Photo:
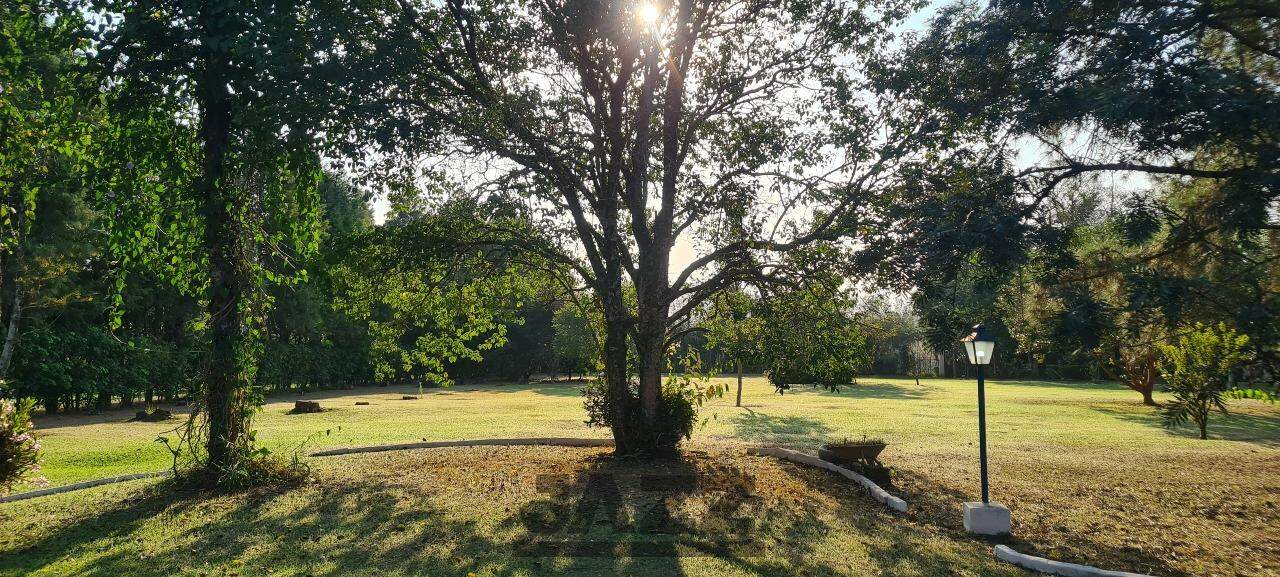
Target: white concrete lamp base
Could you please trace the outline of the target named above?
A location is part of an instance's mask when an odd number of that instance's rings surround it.
[[[1009,509],[997,503],[967,502],[963,506],[963,512],[964,526],[967,531],[975,534],[992,536],[1009,534],[1011,515]]]

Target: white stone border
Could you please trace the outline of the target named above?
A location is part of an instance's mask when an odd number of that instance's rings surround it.
[[[1017,565],[1024,568],[1040,572],[1065,577],[1154,577],[1150,575],[1101,569],[1089,566],[1052,560],[1020,553],[1005,545],[996,545],[993,550],[996,557],[1003,561]]]
[[[165,471],[130,474],[79,482],[61,486],[37,490],[0,497],[0,503],[19,501],[44,496],[69,492],[98,486],[154,477],[163,477],[171,475],[173,471],[167,470]]]
[[[869,490],[873,498],[899,513],[905,513],[908,508],[906,501],[889,493],[871,480],[853,471],[821,459],[816,456],[776,447],[762,447],[760,448],[748,448],[747,454],[755,456],[771,456],[832,471],[858,483]]]
[[[329,449],[312,452],[308,456],[319,457],[363,453],[432,448],[486,446],[555,446],[578,447],[613,447],[615,442],[611,439],[559,438],[514,438],[510,439],[488,439],[422,442]]]

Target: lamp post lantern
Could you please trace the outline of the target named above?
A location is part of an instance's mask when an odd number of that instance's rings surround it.
[[[964,514],[964,523],[967,530],[975,533],[991,535],[1005,534],[1009,533],[1010,514],[1007,508],[990,502],[986,434],[984,369],[991,361],[995,343],[982,324],[974,326],[972,332],[962,339],[969,361],[976,367],[978,385],[977,389],[979,430],[980,471],[982,501],[978,503],[965,503]]]
[[[978,386],[977,390],[979,426],[981,491],[983,503],[990,503],[987,459],[986,436],[985,398],[984,367],[990,363],[995,342],[988,335],[984,326],[980,324],[973,327],[973,332],[962,339],[970,362],[976,367]]]

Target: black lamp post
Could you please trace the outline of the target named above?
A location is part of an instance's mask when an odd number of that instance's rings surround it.
[[[983,504],[989,504],[989,489],[986,438],[984,372],[984,367],[990,363],[994,347],[994,341],[989,335],[983,325],[979,324],[973,327],[973,332],[962,339],[970,362],[976,366],[978,385],[978,405],[979,427],[981,483],[982,500]]]

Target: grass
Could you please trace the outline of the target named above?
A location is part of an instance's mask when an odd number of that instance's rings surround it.
[[[681,461],[653,463],[608,458],[598,449],[469,448],[334,458],[319,465],[315,482],[286,492],[259,491],[233,495],[167,493],[154,486],[104,489],[109,506],[61,495],[41,504],[25,504],[9,526],[24,536],[21,544],[3,541],[0,574],[101,576],[222,575],[354,576],[637,575],[706,577],[760,575],[1025,575],[996,561],[979,542],[957,538],[949,530],[899,519],[845,483],[834,483],[826,473],[742,454],[694,452]],[[655,491],[654,474],[696,478],[697,490]]]
[[[751,479],[772,495],[793,494],[801,505],[765,509],[762,556],[730,551],[693,555],[718,541],[692,529],[670,546],[684,557],[542,558],[512,555],[509,544],[528,538],[527,507],[567,510],[597,489],[586,485],[551,496],[529,491],[522,480],[497,498],[478,489],[513,477],[514,463],[527,461],[528,469],[586,471],[628,466],[578,450],[424,451],[315,461],[318,483],[280,494],[158,496],[142,482],[0,506],[0,574],[170,574],[182,570],[283,575],[357,575],[367,567],[385,574],[527,575],[560,572],[644,574],[910,575],[1005,574],[1009,569],[987,564],[989,546],[962,534],[958,504],[977,494],[976,410],[972,382],[870,378],[837,394],[798,388],[781,397],[760,378],[748,379],[742,408],[733,407],[731,394],[709,406],[683,466],[702,471],[715,465],[730,473],[710,477]],[[1233,415],[1212,417],[1209,441],[1199,441],[1190,428],[1167,430],[1136,393],[1111,384],[1004,381],[987,386],[993,498],[1012,508],[1016,549],[1059,559],[1160,575],[1280,575],[1280,412],[1280,407],[1253,400],[1232,403]],[[585,427],[576,385],[484,385],[428,392],[421,400],[399,400],[409,389],[377,388],[308,394],[331,411],[289,416],[293,397],[272,399],[255,421],[259,440],[277,452],[289,452],[311,437],[310,447],[487,437],[604,436],[605,431]],[[168,454],[154,439],[174,424],[129,423],[126,411],[94,416],[59,416],[36,420],[45,448],[45,472],[53,483],[165,468]],[[895,470],[895,490],[913,507],[906,519],[890,517],[831,477],[762,459],[740,457],[739,445],[764,444],[811,450],[825,440],[865,435],[890,442],[880,459]],[[176,562],[189,558],[207,559],[208,567]],[[787,557],[794,551],[813,561],[801,563]]]

